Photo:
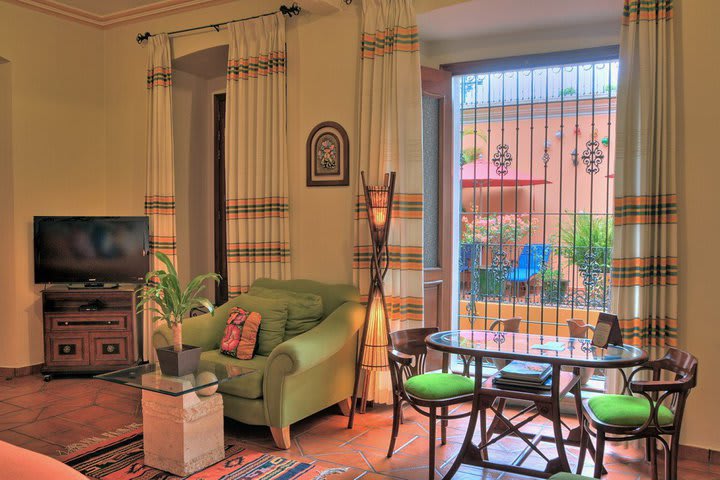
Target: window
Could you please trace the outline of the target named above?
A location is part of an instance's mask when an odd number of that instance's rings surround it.
[[[458,310],[457,329],[486,329],[495,318],[523,317],[522,332],[569,336],[566,320],[575,318],[594,324],[600,312],[608,310],[611,302],[610,273],[612,255],[614,158],[612,144],[614,138],[618,61],[606,58],[596,61],[590,60],[529,68],[497,68],[481,73],[455,75],[453,88],[460,103],[454,106],[459,123],[457,158],[460,174],[456,187],[461,199],[457,220],[460,224]]]

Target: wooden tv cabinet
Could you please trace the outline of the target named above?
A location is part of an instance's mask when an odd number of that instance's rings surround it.
[[[132,286],[123,286],[112,289],[70,289],[65,286],[53,286],[42,291],[42,297],[44,328],[45,362],[42,370],[46,380],[50,380],[53,374],[67,374],[78,373],[89,374],[100,373],[119,369],[137,364],[139,359],[141,331],[139,324],[139,316],[136,312],[136,288]],[[98,309],[91,311],[84,310],[83,305],[95,303]]]

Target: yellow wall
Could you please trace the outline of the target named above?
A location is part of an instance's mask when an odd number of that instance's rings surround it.
[[[55,18],[0,1],[0,56],[9,61],[12,87],[11,142],[11,156],[3,148],[1,154],[3,200],[12,192],[11,204],[3,202],[1,227],[12,221],[11,231],[0,234],[1,268],[0,319],[0,367],[15,367],[41,363],[43,359],[41,310],[39,292],[42,287],[33,285],[32,236],[32,216],[37,215],[66,215],[103,214],[105,210],[105,188],[104,85],[103,70],[97,67],[103,55],[103,34],[99,30]],[[10,275],[10,286],[5,283]]]
[[[310,131],[317,123],[328,120],[337,121],[345,127],[352,142],[356,135],[356,101],[359,42],[359,7],[355,5],[328,16],[302,15],[287,21],[288,69],[288,139],[291,213],[292,276],[335,282],[351,282],[351,217],[352,187],[321,187],[309,188],[305,186],[305,141]],[[267,12],[267,3],[259,0],[232,3],[112,29],[105,32],[106,119],[108,171],[107,209],[118,214],[137,214],[142,212],[142,198],[144,190],[144,136],[145,88],[143,80],[146,51],[132,40],[139,31],[160,32]],[[173,42],[174,56],[178,57],[227,42],[227,31],[211,32],[177,37]],[[177,247],[182,251],[182,233]]]
[[[42,362],[42,333],[38,288],[32,281],[31,228],[32,215],[73,214],[141,215],[144,190],[145,124],[145,49],[134,42],[135,33],[165,31],[262,13],[268,9],[266,0],[244,0],[101,31],[0,2],[0,57],[9,60],[12,89],[11,156],[0,147],[1,188],[0,227],[11,226],[12,233],[0,232],[0,310],[0,366],[24,366]],[[678,84],[681,233],[680,344],[698,356],[701,363],[700,385],[690,398],[683,443],[720,450],[720,442],[709,427],[720,424],[716,400],[720,394],[720,384],[714,381],[720,366],[715,290],[720,257],[712,252],[712,240],[720,234],[720,216],[714,212],[720,165],[715,159],[717,96],[716,80],[720,73],[712,48],[720,42],[720,32],[713,23],[720,15],[720,3],[715,0],[692,0],[693,9],[683,8],[683,0],[677,3]],[[331,16],[303,15],[288,21],[288,134],[291,182],[293,262],[293,276],[350,282],[352,188],[345,187],[305,188],[305,137],[316,123],[332,119],[344,125],[352,141],[357,138],[356,112],[359,36],[359,1]],[[458,44],[430,45],[423,57],[427,65],[607,44],[615,37],[596,32],[588,36],[546,38],[545,42],[525,40],[475,43],[463,52]],[[173,41],[176,57],[226,42],[225,32],[188,35]],[[421,12],[453,0],[417,0]],[[0,86],[7,71],[0,65]],[[0,141],[4,130],[0,120]]]
[[[720,97],[716,94],[720,68],[716,60],[715,46],[720,45],[720,32],[715,23],[720,14],[720,3],[715,0],[677,1],[676,15],[677,89],[680,179],[679,198],[680,243],[679,247],[680,269],[679,284],[680,300],[679,317],[681,346],[699,357],[699,386],[690,396],[684,428],[683,443],[720,451],[720,438],[715,430],[720,423],[720,410],[717,403],[720,396],[718,377],[720,370],[720,319],[717,289],[720,266],[720,256],[715,253],[715,246],[720,235],[720,216],[717,212],[720,169],[716,154],[717,122],[716,117],[720,107]]]

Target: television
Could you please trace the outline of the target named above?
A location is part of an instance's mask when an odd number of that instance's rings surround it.
[[[36,284],[55,283],[80,284],[85,287],[101,287],[105,284],[132,283],[142,283],[146,274],[149,270],[149,226],[148,217],[80,217],[58,216],[35,216],[34,221],[34,278]]]

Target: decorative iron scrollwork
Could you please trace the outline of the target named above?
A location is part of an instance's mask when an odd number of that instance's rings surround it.
[[[509,147],[505,143],[497,146],[496,152],[493,156],[493,162],[496,168],[497,174],[503,176],[507,174],[512,163],[512,156],[509,151]]]
[[[507,258],[507,254],[504,250],[500,249],[494,253],[490,268],[496,278],[499,279],[501,285],[503,285],[512,267],[512,262]]]
[[[545,151],[542,157],[542,160],[545,166],[549,165],[550,157],[547,151]]]
[[[593,175],[599,172],[599,167],[605,157],[598,141],[593,139],[586,143],[586,148],[582,155],[582,160],[586,167],[586,172]]]

